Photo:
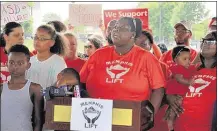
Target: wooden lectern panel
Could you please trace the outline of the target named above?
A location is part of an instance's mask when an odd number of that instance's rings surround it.
[[[113,101],[113,111],[121,109],[123,110],[132,111],[132,116],[131,120],[132,120],[130,125],[123,125],[116,122],[115,118],[113,118],[113,120],[112,131],[144,131],[142,127],[146,123],[146,119],[143,119],[147,116],[146,115],[143,110],[145,109],[146,103],[147,102],[142,102],[124,101]],[[44,127],[45,129],[56,130],[70,130],[70,122],[55,122],[54,119],[54,109],[55,105],[71,106],[71,100],[73,100],[69,97],[58,97],[60,98],[55,98],[51,100],[46,102],[46,115]]]

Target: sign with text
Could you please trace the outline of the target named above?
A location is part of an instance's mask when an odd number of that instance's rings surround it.
[[[29,20],[31,11],[29,6],[27,2],[13,2],[9,3],[1,4],[1,25],[4,25],[9,22],[21,22]]]
[[[112,20],[115,19],[119,19],[121,17],[130,17],[137,18],[141,19],[142,23],[143,29],[147,29],[149,27],[148,22],[148,9],[147,8],[143,9],[128,9],[112,10],[104,10],[104,24],[106,29],[108,23]]]
[[[113,101],[111,100],[94,99],[84,98],[72,98],[71,118],[70,130],[89,131],[112,131],[112,115]]]
[[[83,25],[86,26],[98,26],[100,21],[102,18],[102,5],[100,4],[70,4],[69,7],[69,23],[73,26]]]

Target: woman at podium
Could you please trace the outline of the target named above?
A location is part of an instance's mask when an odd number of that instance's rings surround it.
[[[142,30],[142,26],[140,22],[130,17],[123,17],[119,19],[111,33],[112,40],[115,46],[110,46],[97,50],[88,60],[83,67],[80,72],[81,81],[91,97],[94,98],[108,99],[117,100],[124,100],[137,101],[150,100],[155,109],[155,112],[157,112],[164,94],[165,79],[161,68],[159,62],[150,52],[146,51],[139,47],[134,44],[135,39],[138,37]]]

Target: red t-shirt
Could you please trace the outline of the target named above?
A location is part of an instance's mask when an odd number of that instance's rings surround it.
[[[205,68],[196,72],[194,76],[195,80],[195,84],[194,85],[189,87],[189,90],[184,98],[183,102],[183,106],[185,110],[183,114],[182,113],[176,122],[176,126],[175,130],[178,131],[211,131],[212,121],[213,108],[215,100],[217,99],[217,73],[216,75],[217,69],[215,68],[211,69],[207,69]]]
[[[160,61],[161,61],[165,63],[170,67],[176,64],[173,60],[172,57],[172,50],[170,50],[166,52],[161,56]],[[190,48],[191,58],[191,62],[194,60],[197,55],[197,53],[194,49]]]
[[[85,60],[78,58],[74,60],[71,60],[66,58],[65,61],[65,62],[67,65],[67,67],[75,69],[77,72],[81,72],[80,71],[85,63]]]
[[[171,73],[169,69],[168,65],[167,65],[164,63],[160,61],[159,61],[163,72],[165,77],[165,80],[168,80],[169,78],[170,73]]]
[[[176,94],[184,96],[187,92],[188,90],[189,92],[189,86],[182,84],[176,81],[176,79],[172,78],[167,82],[166,89],[166,94]],[[194,73],[194,72],[196,69],[194,65],[189,66],[189,68],[186,68],[180,65],[175,65],[173,66],[172,66],[168,69],[171,71],[172,75],[173,76],[177,74],[183,75],[183,78],[186,79],[191,79]]]
[[[6,65],[8,60],[8,57],[6,53],[5,52],[4,48],[2,47],[0,47],[0,51],[1,57],[0,55],[1,59],[1,68],[0,72],[1,74],[0,83],[7,82],[10,78],[10,72],[9,74],[8,69]]]
[[[81,82],[86,83],[86,87],[88,92],[91,97],[96,98],[108,99],[119,100],[127,100],[140,101],[149,99],[150,89],[157,89],[161,87],[164,87],[165,81],[162,70],[160,66],[159,61],[149,52],[144,50],[138,46],[134,46],[131,51],[126,54],[121,56],[116,53],[114,46],[109,46],[104,48],[97,50],[88,60],[85,64],[80,72]]]
[[[37,53],[36,49],[35,51],[34,49],[31,53],[33,54],[31,55],[36,55]]]
[[[184,98],[183,103],[183,107],[186,111],[182,114],[179,115],[181,116],[177,118],[175,127],[175,131],[211,131],[212,121],[213,108],[215,100],[216,100],[217,78],[216,72],[217,72],[216,68],[212,69],[202,69],[198,71],[196,71],[194,76],[196,84],[189,88],[189,90]],[[167,106],[168,105],[166,105],[159,110],[155,116],[155,123],[154,128],[151,129],[151,131],[168,131],[167,122],[162,120],[164,116]]]

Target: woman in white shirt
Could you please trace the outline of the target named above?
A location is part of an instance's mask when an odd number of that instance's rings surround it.
[[[33,82],[40,84],[43,88],[44,89],[54,84],[56,81],[58,73],[67,67],[65,62],[63,58],[67,53],[69,49],[68,48],[68,44],[64,41],[63,36],[57,33],[56,32],[54,28],[48,25],[42,25],[37,28],[37,30],[34,39],[34,47],[37,52],[38,53],[30,58],[31,65],[30,69],[27,72],[26,77],[32,81]]]

